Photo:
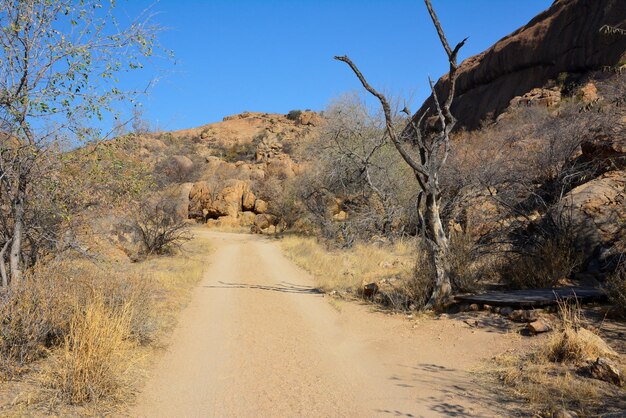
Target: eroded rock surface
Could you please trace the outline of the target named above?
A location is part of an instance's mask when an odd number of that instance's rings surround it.
[[[452,107],[452,111],[459,121],[457,127],[477,128],[483,119],[495,118],[505,110],[514,97],[522,96],[536,88],[543,88],[549,80],[557,80],[560,75],[582,74],[594,70],[612,70],[626,59],[626,37],[599,30],[606,25],[623,28],[626,20],[626,3],[622,0],[556,0],[549,9],[533,18],[529,23],[502,39],[485,51],[461,62],[457,84],[457,97]],[[442,94],[447,88],[447,74],[436,83],[436,91]],[[417,119],[428,108],[435,109],[430,97],[416,114]],[[545,105],[552,103],[556,98],[544,96]]]

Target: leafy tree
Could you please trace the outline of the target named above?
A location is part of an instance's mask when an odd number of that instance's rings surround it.
[[[5,266],[5,252],[0,252],[0,273],[4,273],[3,281],[21,279],[27,251],[33,252],[32,240],[39,239],[55,240],[46,231],[35,211],[39,204],[37,191],[49,177],[49,171],[55,164],[49,163],[69,140],[73,145],[98,139],[99,132],[90,121],[103,119],[103,114],[112,112],[116,101],[132,99],[133,92],[122,91],[118,86],[118,77],[121,73],[142,68],[144,60],[151,56],[157,47],[156,38],[159,28],[151,23],[150,16],[144,13],[126,26],[117,21],[114,14],[115,2],[103,0],[0,0],[0,196],[4,220],[0,238],[0,248],[8,251],[9,269]]]

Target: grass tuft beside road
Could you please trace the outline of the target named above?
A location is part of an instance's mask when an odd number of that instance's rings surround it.
[[[281,239],[281,245],[286,255],[295,263],[315,276],[320,288],[326,292],[334,290],[356,290],[366,283],[377,281],[386,278],[408,279],[412,274],[414,266],[414,246],[412,240],[399,240],[393,244],[365,244],[359,243],[350,249],[340,250],[332,250],[325,247],[314,238],[291,235]]]

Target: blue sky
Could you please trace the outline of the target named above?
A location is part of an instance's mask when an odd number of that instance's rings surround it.
[[[143,88],[151,76],[158,79],[149,96],[142,99],[145,118],[162,130],[176,130],[221,120],[223,116],[246,111],[285,113],[292,109],[324,109],[331,99],[345,92],[360,89],[358,82],[345,64],[334,61],[332,56],[348,54],[376,88],[393,95],[412,98],[411,107],[415,110],[428,93],[427,76],[438,78],[447,71],[446,59],[422,0],[392,0],[162,0],[155,4],[153,0],[127,0],[118,2],[118,12],[132,17],[150,5],[157,13],[155,20],[168,29],[159,36],[162,45],[175,53],[174,62],[156,61],[140,75],[135,73],[123,83],[130,87]],[[468,42],[460,55],[462,59],[480,52],[524,24],[551,5],[551,0],[431,0],[452,45],[469,35]]]

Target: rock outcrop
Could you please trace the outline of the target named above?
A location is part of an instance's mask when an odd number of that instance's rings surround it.
[[[546,89],[544,88],[535,88],[521,96],[517,96],[512,99],[508,107],[531,106],[553,107],[560,103],[561,99],[561,91],[557,88]]]
[[[298,118],[298,124],[306,126],[319,126],[323,123],[323,119],[320,115],[315,112],[309,111],[303,111]]]
[[[564,208],[565,212],[571,214],[572,222],[578,238],[578,243],[582,249],[590,251],[599,245],[608,247],[626,242],[626,171],[611,171],[571,190],[563,199]],[[621,251],[626,251],[626,248],[617,248]]]
[[[535,17],[526,25],[502,39],[485,51],[461,62],[457,84],[457,96],[451,110],[458,120],[457,128],[477,128],[484,119],[495,118],[506,109],[513,98],[545,86],[549,80],[556,80],[560,74],[573,75],[586,73],[592,70],[612,69],[623,64],[626,57],[626,36],[600,29],[607,26],[626,28],[626,2],[622,0],[556,0],[549,9]],[[447,90],[448,79],[447,74],[437,82],[435,89],[440,94]],[[424,104],[414,117],[418,119],[427,108],[435,109],[431,96]],[[546,104],[552,101],[552,97],[545,97]]]
[[[233,218],[238,218],[240,212],[254,207],[254,194],[249,190],[249,186],[247,182],[235,179],[229,179],[219,185],[210,183],[206,181],[197,182],[192,187],[189,194],[189,216],[196,219],[216,219],[227,216]]]

